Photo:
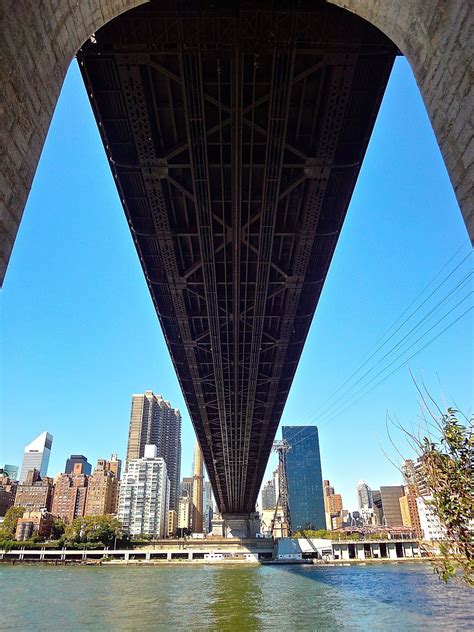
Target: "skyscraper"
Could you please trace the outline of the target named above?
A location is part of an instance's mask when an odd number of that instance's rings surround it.
[[[380,486],[380,492],[382,504],[383,516],[384,523],[388,526],[403,526],[403,522],[402,517],[399,499],[404,496],[404,490],[402,486],[397,485],[393,486]]]
[[[276,496],[275,489],[275,485],[273,480],[268,480],[264,485],[262,491],[262,510],[274,509],[277,501]]]
[[[291,448],[286,456],[289,503],[291,519],[291,526],[294,531],[304,529],[325,529],[325,515],[323,495],[321,465],[318,434],[317,426],[282,426],[282,439],[287,441]]]
[[[170,487],[165,459],[157,455],[157,448],[153,445],[145,445],[144,450],[144,457],[128,460],[127,467],[120,486],[118,517],[128,531],[132,535],[148,534],[159,538],[166,538],[168,531],[169,492]]]
[[[26,481],[29,471],[37,469],[41,477],[46,477],[53,439],[52,435],[45,431],[24,448],[24,453],[19,480],[21,484]]]
[[[370,488],[364,480],[359,480],[357,487],[357,493],[359,511],[360,510],[373,508],[373,503],[372,492]]]
[[[193,489],[192,496],[193,506],[192,529],[194,533],[202,533],[203,529],[203,458],[201,449],[197,440],[196,439],[194,454],[193,481]]]
[[[204,494],[203,505],[204,509],[203,514],[203,531],[206,533],[210,533],[212,529],[213,507],[214,508],[212,487],[210,481],[206,480],[204,484]]]
[[[405,484],[417,487],[414,493],[421,496],[428,496],[430,492],[426,482],[426,477],[423,468],[423,459],[419,458],[415,463],[410,459],[406,459],[402,465],[401,468],[403,475]]]
[[[63,471],[67,474],[72,474],[76,463],[82,464],[82,473],[86,475],[90,475],[92,470],[91,464],[87,460],[87,458],[83,455],[71,455],[66,461],[65,470]]]
[[[165,401],[160,395],[156,395],[149,389],[143,394],[136,394],[132,396],[132,403],[127,454],[127,462],[144,456],[145,445],[150,444],[156,445],[159,456],[164,458],[167,468],[167,473],[170,483],[170,509],[177,509],[177,504],[180,491],[181,445],[181,416],[179,410],[172,408],[169,402]]]

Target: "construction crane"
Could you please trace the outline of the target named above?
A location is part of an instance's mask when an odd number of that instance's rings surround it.
[[[278,454],[279,462],[278,473],[279,471],[279,492],[272,524],[272,533],[274,532],[276,523],[278,508],[282,506],[283,514],[283,521],[281,525],[281,535],[284,536],[283,531],[284,524],[286,521],[287,535],[291,535],[291,517],[289,503],[288,484],[287,480],[286,461],[286,456],[292,446],[285,440],[278,440],[273,443],[272,450]]]

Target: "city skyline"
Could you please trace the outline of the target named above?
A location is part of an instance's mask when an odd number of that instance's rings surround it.
[[[194,434],[124,220],[76,67],[72,64],[53,122],[4,285],[5,378],[2,439],[1,462],[19,463],[22,446],[45,425],[56,436],[49,471],[60,471],[70,451],[86,454],[92,462],[113,450],[124,458],[128,423],[130,394],[149,388],[165,394],[183,414],[183,474],[189,475]],[[397,59],[355,193],[281,424],[314,423],[328,396],[337,389],[386,330],[466,240],[465,229],[414,80],[405,60]],[[388,443],[385,428],[386,409],[408,424],[418,423],[417,393],[406,367],[351,409],[319,424],[323,476],[334,482],[349,507],[355,507],[355,484],[361,477],[372,486],[399,483],[398,473],[383,454],[382,447]],[[470,334],[470,321],[462,320],[410,363],[416,376],[424,379],[436,397],[469,412],[472,363],[466,339]],[[62,125],[73,112],[75,121],[69,132],[68,155],[58,162]],[[99,377],[105,376],[113,386],[113,397],[104,399]],[[68,241],[67,250],[61,244],[61,234],[77,234],[78,253]],[[376,233],[370,226],[370,216],[383,206]],[[54,390],[60,402],[53,411],[45,394]],[[54,197],[45,198],[51,179],[58,183]],[[79,175],[86,185],[74,193],[72,209],[70,199]],[[21,397],[25,382],[32,385],[32,397]],[[272,457],[263,480],[268,480],[276,463]],[[120,256],[107,263],[109,245]],[[60,275],[60,257],[66,262],[67,276]],[[456,349],[457,365],[445,360]],[[32,250],[38,258],[33,267],[27,253]],[[74,409],[67,408],[72,387]],[[430,158],[420,164],[417,151]],[[80,203],[83,210],[79,217],[73,210]],[[83,287],[79,296],[71,287]],[[402,92],[403,103],[393,97]],[[96,356],[97,340],[102,353]],[[94,225],[93,236],[86,224]],[[122,285],[111,288],[119,278]],[[392,154],[385,152],[389,141]],[[111,327],[111,312],[116,324]]]

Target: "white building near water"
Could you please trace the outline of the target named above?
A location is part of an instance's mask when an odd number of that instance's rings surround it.
[[[146,445],[144,449],[144,456],[127,462],[126,471],[121,482],[118,511],[118,518],[131,535],[147,534],[157,538],[163,538],[167,537],[169,503],[170,497],[170,483],[164,458],[157,456],[157,449],[155,445]]]
[[[429,496],[425,497],[418,497],[416,500],[420,522],[420,526],[423,533],[423,539],[429,541],[438,541],[446,539],[446,532],[444,528],[441,524],[433,508],[429,503],[432,497]]]
[[[25,483],[29,471],[35,469],[39,471],[41,477],[46,477],[53,440],[53,436],[46,431],[42,433],[29,444],[25,446],[23,459],[19,479],[20,483]]]

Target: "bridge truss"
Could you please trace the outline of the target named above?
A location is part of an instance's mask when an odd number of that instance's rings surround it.
[[[78,53],[78,60],[140,260],[199,442],[221,513],[252,513],[275,435],[336,244],[396,52],[392,44],[374,28],[347,12],[318,3],[293,3],[257,1],[227,8],[206,8],[206,3],[153,3],[134,9],[106,25]]]

